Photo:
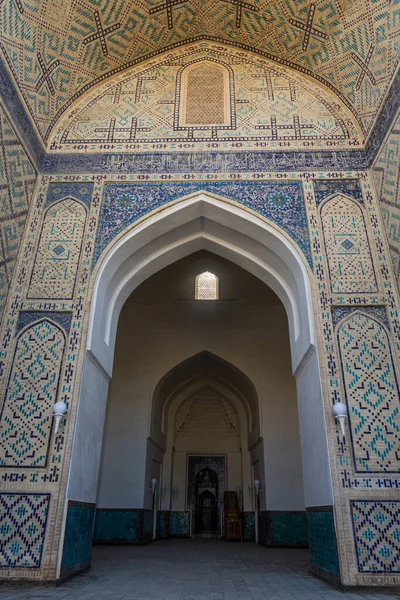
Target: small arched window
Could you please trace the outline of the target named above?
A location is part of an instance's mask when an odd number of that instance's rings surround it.
[[[218,277],[212,273],[207,271],[200,274],[196,277],[195,290],[195,300],[217,300],[219,297],[219,284]]]

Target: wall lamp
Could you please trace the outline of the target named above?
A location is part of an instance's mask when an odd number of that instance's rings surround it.
[[[58,434],[61,419],[65,417],[67,413],[67,406],[65,402],[59,401],[54,404],[53,411],[53,416],[55,419],[55,433]]]
[[[345,426],[344,424],[347,417],[347,407],[344,403],[340,402],[336,402],[333,406],[333,412],[336,420],[339,421],[340,426],[343,437],[345,436]]]

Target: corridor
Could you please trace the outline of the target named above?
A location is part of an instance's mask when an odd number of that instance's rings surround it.
[[[57,588],[44,588],[25,585],[21,587],[4,585],[0,590],[0,600],[46,600],[212,600],[319,600],[374,599],[391,600],[399,597],[395,594],[351,593],[343,594],[308,574],[308,549],[268,549],[250,542],[238,543],[213,540],[176,540],[159,541],[146,546],[94,546],[93,551],[93,564],[90,572],[74,578]]]

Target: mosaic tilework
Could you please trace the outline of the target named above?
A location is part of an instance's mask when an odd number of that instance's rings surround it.
[[[34,494],[0,493],[0,568],[30,568],[35,569],[40,568],[47,521],[50,494]]]
[[[78,182],[71,181],[65,182],[50,183],[47,188],[45,204],[46,208],[52,204],[58,202],[67,197],[71,197],[80,201],[89,208],[91,202],[93,190],[93,183],[85,181],[83,182]]]
[[[0,103],[0,248],[0,319],[3,311],[11,281],[27,216],[30,201],[36,177],[36,173],[17,135],[5,113]]]
[[[398,12],[397,3],[377,0],[372,4],[366,0],[359,0],[356,6],[322,0],[311,3],[307,0],[246,4],[213,0],[192,0],[172,4],[151,0],[143,4],[135,0],[125,0],[117,5],[101,0],[94,5],[86,0],[78,4],[65,0],[47,0],[43,6],[19,2],[3,2],[0,6],[0,20],[3,24],[0,37],[1,51],[42,136],[46,136],[59,114],[81,93],[111,74],[124,70],[144,58],[197,39],[208,39],[220,44],[225,41],[241,49],[251,48],[266,57],[313,77],[338,94],[358,116],[364,130],[370,129],[396,67],[399,50],[396,37]]]
[[[313,182],[315,197],[318,206],[326,199],[330,196],[338,194],[344,195],[353,198],[363,204],[363,199],[360,183],[358,179],[352,179],[334,180],[324,179],[322,180],[314,180]]]
[[[50,206],[45,213],[43,224],[28,293],[28,298],[53,299],[72,299],[76,281],[76,277],[82,246],[87,213],[85,207],[73,198],[67,198]]]
[[[57,398],[60,371],[65,345],[65,334],[55,323],[43,318],[23,331],[17,341],[0,419],[0,465],[8,467],[42,467],[46,466],[53,421],[52,416],[53,406]]]
[[[400,573],[400,502],[382,501],[350,501],[352,514],[355,544],[357,557],[358,571],[362,573]]]
[[[65,576],[89,566],[90,562],[91,554],[93,531],[96,507],[94,504],[80,502],[68,501],[68,508],[62,559],[61,570],[61,576]]]
[[[132,223],[152,210],[169,202],[196,192],[204,191],[233,200],[259,213],[284,229],[295,241],[311,264],[307,221],[305,211],[301,183],[297,182],[185,182],[168,183],[106,183],[104,187],[103,202],[96,241],[95,260],[115,236]]]
[[[356,472],[399,472],[400,464],[400,416],[399,389],[388,336],[383,326],[371,317],[356,310],[338,326],[337,337],[342,367],[343,380],[346,400],[348,405],[352,447]]]
[[[242,513],[243,527],[243,539],[249,541],[253,541],[255,538],[254,512],[247,512],[247,511]]]
[[[339,294],[371,293],[378,292],[375,272],[364,218],[361,207],[355,202],[341,195],[337,195],[323,204],[320,211],[324,236],[325,248],[329,270],[331,292]]]
[[[325,571],[335,575],[339,575],[339,567],[334,520],[332,507],[315,507],[307,508],[308,534],[311,557],[312,569],[319,571]]]
[[[388,318],[387,311],[385,306],[363,306],[362,310],[363,314],[370,316],[374,319],[379,322],[389,330],[390,330],[390,326]],[[355,311],[353,306],[331,306],[332,320],[334,327],[343,319]]]
[[[190,537],[190,513],[183,511],[170,511],[170,537]]]
[[[195,149],[206,151],[210,149],[297,149],[361,147],[362,140],[353,115],[337,102],[337,98],[283,67],[236,49],[204,43],[170,52],[115,78],[111,87],[108,82],[70,108],[49,138],[49,150],[59,152],[150,151],[157,148],[185,152]],[[192,73],[194,68],[212,68],[220,75],[225,86],[221,91],[220,106],[222,120],[219,124],[213,119],[199,123],[185,123],[185,113],[191,105],[185,95],[186,72]],[[199,110],[205,118],[207,108]],[[202,97],[196,92],[196,103]],[[207,87],[207,99],[211,97]],[[224,112],[230,113],[225,119]]]
[[[377,192],[379,197],[380,207],[389,244],[392,261],[398,283],[400,286],[400,113],[394,122],[388,138],[382,148],[373,166],[373,170]]]
[[[215,152],[211,150],[207,152],[168,152],[134,153],[86,154],[83,162],[81,154],[46,154],[41,167],[42,173],[100,174],[143,174],[145,178],[159,174],[205,174],[228,173],[232,174],[252,172],[254,178],[263,179],[266,172],[303,172],[307,170],[348,170],[350,164],[353,170],[368,168],[367,159],[363,151],[354,150],[332,151],[281,151],[277,152],[267,151],[245,151]]]

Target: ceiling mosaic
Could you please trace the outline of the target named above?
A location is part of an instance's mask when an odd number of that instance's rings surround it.
[[[84,95],[62,117],[49,139],[49,150],[57,152],[116,152],[167,150],[184,151],[190,150],[305,149],[361,147],[363,139],[354,116],[332,93],[314,84],[295,72],[247,52],[207,42],[192,44],[157,57],[125,72]]]
[[[228,43],[240,49],[251,49],[282,65],[290,67],[325,84],[340,97],[357,117],[365,134],[370,130],[397,65],[400,49],[400,3],[394,0],[248,0],[96,0],[0,0],[0,49],[42,137],[45,141],[61,114],[79,95],[106,78],[162,52],[199,39]]]

